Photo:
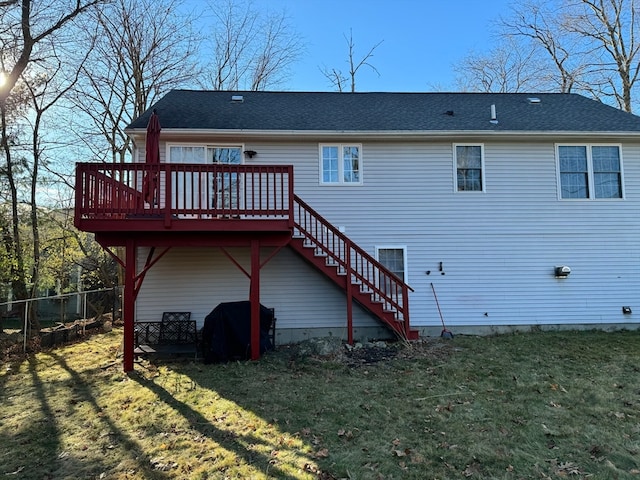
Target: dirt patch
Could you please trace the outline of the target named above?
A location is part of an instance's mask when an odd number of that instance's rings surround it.
[[[353,367],[364,366],[396,359],[429,359],[439,363],[446,360],[456,348],[453,342],[439,338],[433,338],[429,337],[410,342],[394,341],[380,341],[357,343],[350,345],[334,337],[324,337],[306,340],[297,344],[283,346],[278,348],[279,352],[289,356],[292,361],[304,359],[311,359],[315,361],[330,361],[342,363]]]

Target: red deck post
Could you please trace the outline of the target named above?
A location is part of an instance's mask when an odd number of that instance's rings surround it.
[[[260,242],[256,239],[252,239],[251,244],[251,267],[250,290],[251,329],[250,340],[251,338],[251,360],[258,360],[260,357]]]
[[[347,314],[348,344],[352,346],[354,342],[353,333],[353,296],[352,287],[353,289],[352,281],[351,252],[351,246],[349,241],[344,241],[346,269],[346,286],[347,308]]]
[[[125,275],[123,315],[124,325],[123,356],[123,371],[128,372],[133,371],[134,357],[134,328],[135,306],[135,287],[136,265],[136,244],[134,239],[126,239],[125,269]]]

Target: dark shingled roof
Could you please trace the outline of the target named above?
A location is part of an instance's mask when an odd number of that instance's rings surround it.
[[[395,131],[436,132],[440,131],[549,132],[640,132],[640,118],[612,107],[576,94],[472,93],[373,93],[301,92],[243,92],[172,90],[130,125],[130,129],[146,128],[152,110],[156,109],[163,129],[191,129],[281,131],[354,131],[358,132]],[[498,124],[490,123],[491,104],[495,106]],[[232,95],[242,95],[243,101],[232,102]],[[530,98],[539,99],[539,103],[531,103]]]

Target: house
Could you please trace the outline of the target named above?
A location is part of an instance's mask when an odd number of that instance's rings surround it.
[[[77,170],[76,227],[96,233],[96,239],[127,267],[125,291],[125,348],[133,320],[154,320],[167,310],[189,310],[200,322],[220,302],[250,299],[276,309],[278,319],[277,334],[279,343],[332,334],[347,340],[395,335],[407,338],[441,333],[443,320],[455,333],[486,333],[532,328],[635,328],[640,304],[640,118],[576,94],[386,93],[239,92],[173,90],[154,105],[162,128],[159,140],[160,164],[145,162],[145,144],[151,109],[133,122],[127,130],[136,145],[133,165],[79,164]],[[142,192],[149,177],[154,179],[153,200]],[[124,247],[127,256],[118,257],[115,247]],[[125,369],[132,368],[131,357],[125,359]]]

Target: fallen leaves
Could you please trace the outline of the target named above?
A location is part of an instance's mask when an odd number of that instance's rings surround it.
[[[329,457],[329,452],[327,448],[322,448],[316,452],[314,456],[317,458],[325,458]]]
[[[338,437],[348,440],[354,439],[353,438],[354,436],[352,431],[351,430],[339,429],[337,433]]]
[[[571,475],[584,475],[585,473],[579,466],[572,462],[560,462],[556,459],[552,459],[548,461],[554,469],[555,474],[559,477],[565,477]]]

